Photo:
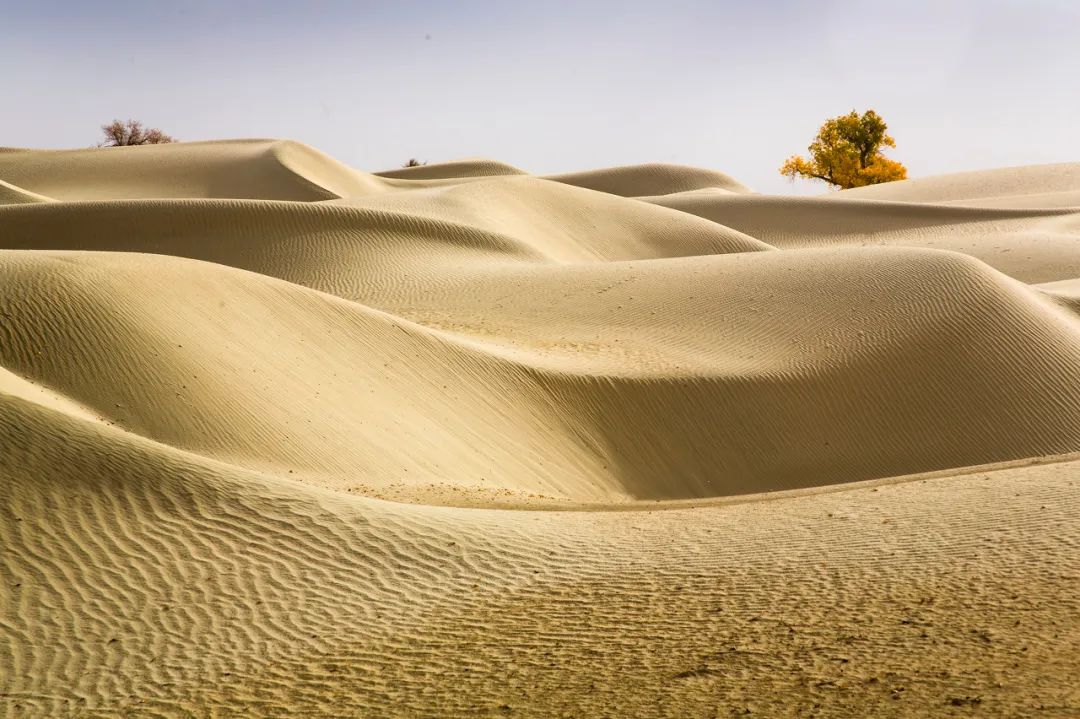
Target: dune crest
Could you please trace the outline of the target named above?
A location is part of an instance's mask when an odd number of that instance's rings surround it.
[[[752,192],[749,188],[724,173],[698,168],[662,163],[645,164],[545,176],[549,180],[626,197],[670,194],[707,189],[738,193]]]
[[[466,159],[447,162],[426,164],[383,171],[375,173],[378,177],[408,180],[459,180],[464,178],[521,175],[528,174],[512,165],[491,160],[479,159]]]

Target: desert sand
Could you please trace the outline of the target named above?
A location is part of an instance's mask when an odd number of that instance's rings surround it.
[[[1024,167],[917,179],[807,198],[760,195],[720,171],[652,164],[538,177],[498,161],[468,160],[367,174],[298,142],[256,140],[64,151],[0,149],[0,708],[4,716],[409,716],[647,717],[1080,716],[1080,169],[1080,164]]]

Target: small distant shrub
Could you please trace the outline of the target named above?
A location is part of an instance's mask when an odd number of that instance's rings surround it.
[[[139,120],[129,120],[125,122],[116,119],[111,123],[101,126],[105,139],[98,147],[131,146],[172,143],[176,141],[173,137],[166,134],[158,128],[145,128]]]

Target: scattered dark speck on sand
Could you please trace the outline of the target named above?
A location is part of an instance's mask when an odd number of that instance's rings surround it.
[[[974,706],[982,703],[981,697],[963,696],[965,697],[950,697],[947,703],[953,706]]]

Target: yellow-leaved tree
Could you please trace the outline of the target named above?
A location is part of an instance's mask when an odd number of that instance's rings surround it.
[[[811,157],[791,156],[780,169],[781,174],[793,180],[799,177],[820,180],[842,189],[907,179],[907,170],[903,165],[881,154],[881,147],[895,147],[894,139],[886,134],[887,124],[872,108],[860,115],[854,110],[847,114],[826,121],[808,148]]]

